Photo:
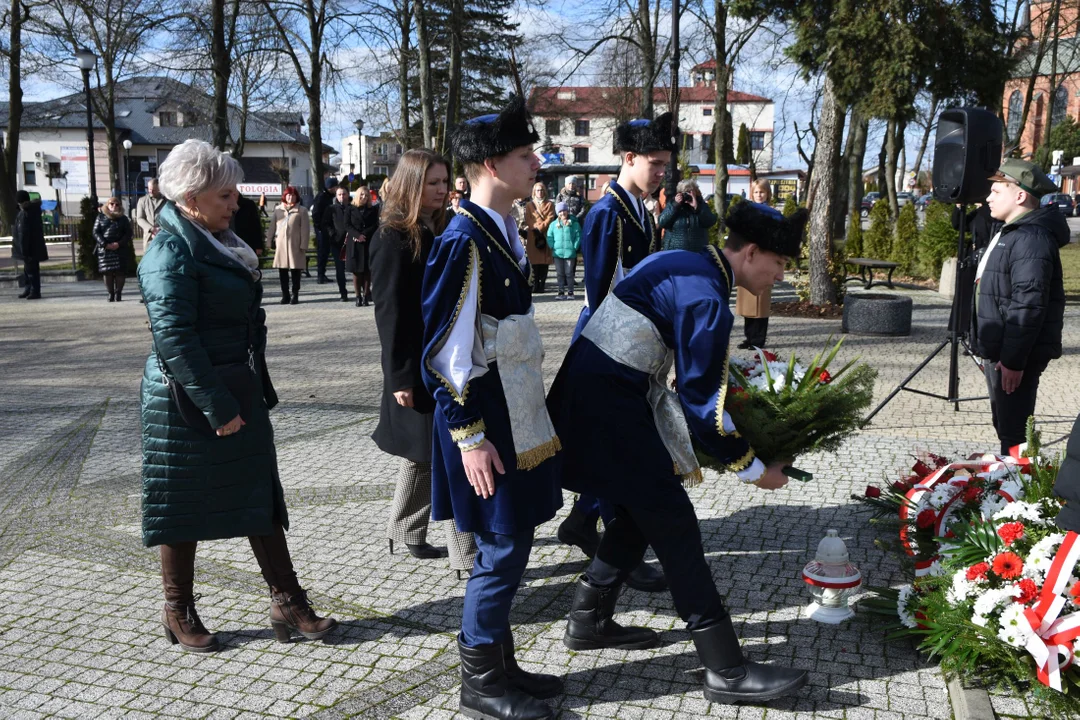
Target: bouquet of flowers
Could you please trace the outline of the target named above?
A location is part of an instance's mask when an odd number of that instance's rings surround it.
[[[863,426],[864,412],[871,404],[876,371],[855,358],[833,373],[829,368],[842,346],[843,340],[817,354],[809,364],[804,364],[792,354],[786,363],[773,353],[759,349],[751,361],[734,358],[729,359],[729,388],[724,407],[740,433],[748,442],[762,462],[789,461],[808,452],[836,450],[845,439]],[[791,467],[784,472],[797,479],[808,480],[812,476]],[[702,466],[722,470],[722,464],[708,457],[701,457]]]
[[[1033,692],[1046,715],[1073,718],[1080,715],[1080,671],[1074,663],[1080,640],[1080,535],[1060,531],[1054,522],[1061,505],[1052,492],[1058,466],[1038,459],[1038,438],[1030,430],[1027,457],[982,456],[955,463],[937,457],[920,459],[918,471],[886,489],[869,486],[864,500],[881,513],[892,506],[900,523],[900,546],[904,554],[915,559],[911,583],[897,589],[871,588],[876,596],[862,602],[863,607],[892,618],[890,638],[916,638],[922,651],[939,658],[944,669],[986,684],[1004,684]]]

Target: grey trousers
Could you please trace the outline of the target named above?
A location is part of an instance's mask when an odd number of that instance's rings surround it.
[[[426,542],[431,509],[431,463],[417,463],[403,458],[400,466],[388,530],[388,537],[396,543],[419,544]],[[453,522],[444,522],[451,570],[472,570],[477,549],[473,534],[458,532]]]

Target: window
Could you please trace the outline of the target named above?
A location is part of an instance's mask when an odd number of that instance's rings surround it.
[[[388,168],[385,166],[374,166],[374,174],[388,176],[389,174]]]
[[[588,180],[588,190],[595,190],[597,186],[597,181],[595,177],[590,177]]]
[[[61,164],[58,162],[48,162],[48,176],[51,178],[57,178],[61,176]]]
[[[36,177],[36,171],[34,162],[24,162],[23,165],[23,184],[29,186],[37,186]]]
[[[559,135],[560,131],[560,119],[547,119],[545,122],[545,132],[549,137]]]
[[[585,147],[574,147],[574,162],[578,164],[587,164],[589,161],[589,148]]]
[[[589,120],[576,120],[575,123],[575,136],[589,136],[589,127],[590,123]]]
[[[702,134],[700,137],[700,147],[702,151],[707,153],[712,143],[712,134]]]
[[[704,107],[703,109],[702,107],[703,116],[707,117],[712,116],[713,112],[713,108],[708,107]]]
[[[177,127],[177,114],[174,112],[163,112],[165,111],[159,113],[159,125],[162,127]]]
[[[694,149],[694,136],[691,134],[682,135],[683,139],[683,149],[690,151]]]
[[[765,132],[759,131],[749,132],[751,149],[752,150],[756,151],[765,149]]]
[[[1011,94],[1008,105],[1007,132],[1009,138],[1013,140],[1018,138],[1020,131],[1020,125],[1022,112],[1023,98],[1021,91],[1017,90]]]
[[[1056,125],[1064,122],[1066,116],[1068,101],[1068,91],[1062,83],[1057,89],[1054,95],[1051,116],[1052,125]]]

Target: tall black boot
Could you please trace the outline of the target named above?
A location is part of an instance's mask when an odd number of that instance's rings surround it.
[[[563,544],[576,546],[587,556],[591,558],[595,556],[600,540],[596,525],[599,518],[599,512],[595,511],[587,514],[579,509],[575,502],[568,517],[560,525],[557,532],[557,537]]]
[[[282,295],[281,304],[289,304],[291,299],[289,287],[289,280],[287,272],[283,270],[279,272],[279,277]]]
[[[563,644],[573,650],[584,650],[610,648],[633,649],[646,649],[655,647],[659,642],[659,637],[653,630],[642,627],[623,627],[613,619],[620,586],[602,587],[591,585],[583,575],[577,582],[577,591],[568,618]]]
[[[458,643],[461,666],[462,685],[460,692],[460,711],[468,717],[490,720],[546,720],[553,717],[553,712],[548,705],[510,685],[507,679],[504,663],[503,647],[495,643],[471,648],[463,644],[459,634]]]
[[[298,304],[299,291],[301,282],[300,270],[291,270],[292,298],[289,304]]]
[[[503,654],[505,673],[509,685],[537,699],[545,699],[557,696],[563,691],[563,682],[561,678],[553,675],[527,672],[517,664],[515,656],[515,647],[512,632],[508,627],[506,641],[503,645]]]
[[[661,569],[643,561],[630,574],[625,581],[627,586],[643,592],[661,592],[667,589],[668,585],[666,577]]]
[[[704,697],[709,701],[725,704],[740,702],[759,703],[792,694],[806,684],[808,677],[807,671],[777,666],[765,665],[746,660],[742,654],[738,638],[730,620],[727,618],[710,626],[691,631],[691,636],[705,670]]]

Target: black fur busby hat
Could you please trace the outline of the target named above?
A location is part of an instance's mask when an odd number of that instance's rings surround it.
[[[632,152],[636,154],[645,154],[657,151],[677,151],[676,140],[673,136],[673,115],[668,111],[652,120],[644,119],[632,120],[621,124],[616,127],[615,134],[614,151],[618,153],[623,152]]]
[[[466,163],[481,163],[487,158],[503,155],[518,147],[534,144],[539,141],[539,136],[533,126],[531,115],[526,107],[524,98],[515,94],[501,111],[467,120],[451,129],[450,142],[452,151],[459,161]]]
[[[805,208],[800,208],[789,217],[785,217],[777,210],[767,205],[744,201],[734,203],[727,220],[727,224],[730,230],[746,242],[753,243],[764,250],[788,257],[798,257],[809,215]]]

